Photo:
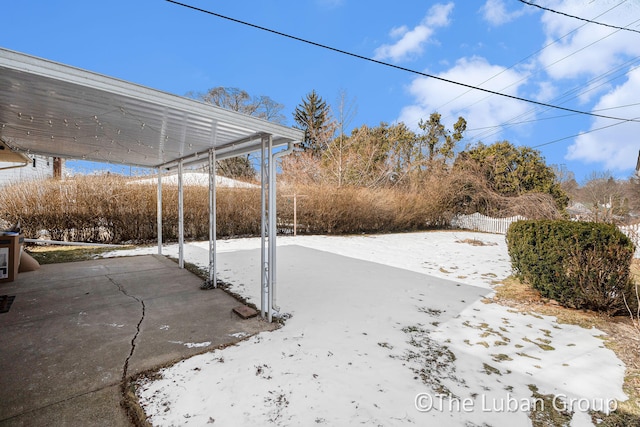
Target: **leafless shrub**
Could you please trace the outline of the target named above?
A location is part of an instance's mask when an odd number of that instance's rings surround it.
[[[278,229],[291,228],[294,214],[291,194],[303,195],[297,201],[297,220],[301,233],[355,233],[396,232],[447,227],[455,214],[479,212],[495,216],[508,216],[519,214],[531,218],[553,218],[559,215],[550,196],[530,194],[516,198],[500,196],[489,190],[482,177],[465,170],[436,169],[416,174],[403,182],[369,186],[339,185],[326,177],[320,161],[303,152],[282,160],[278,194]],[[3,196],[0,200],[0,216],[9,223],[20,221],[26,237],[37,238],[44,232],[49,239],[112,243],[153,241],[157,235],[157,193],[155,185],[131,184],[128,178],[114,175],[76,177],[71,179],[25,182],[3,188]],[[260,234],[260,189],[217,188],[217,235],[223,237]],[[209,232],[208,188],[196,186],[184,186],[185,239],[207,239]],[[178,194],[176,186],[163,185],[163,236],[166,241],[175,241],[178,236]]]

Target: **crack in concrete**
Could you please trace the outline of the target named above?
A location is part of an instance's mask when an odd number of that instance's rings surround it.
[[[129,294],[124,288],[111,277],[107,275],[107,277],[118,289],[122,294],[137,301],[141,305],[142,313],[140,318],[136,326],[136,331],[134,335],[131,340],[131,346],[129,354],[125,360],[123,367],[122,380],[121,379],[123,391],[126,386],[129,363],[135,351],[136,345],[136,341],[140,333],[140,328],[145,316],[146,312],[146,307],[144,301],[134,295]]]

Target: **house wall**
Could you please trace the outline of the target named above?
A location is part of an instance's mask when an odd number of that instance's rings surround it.
[[[31,163],[23,167],[0,170],[0,187],[6,185],[27,180],[50,178],[54,176],[54,161],[52,157],[49,157],[37,155],[30,155]],[[63,175],[64,173],[64,165],[63,168]]]

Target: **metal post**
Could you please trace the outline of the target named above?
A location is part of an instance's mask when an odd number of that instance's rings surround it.
[[[294,192],[293,199],[294,219],[294,237],[298,236],[297,235],[297,196]]]
[[[162,255],[162,238],[163,240],[162,231],[163,224],[162,205],[162,168],[158,168],[157,173],[157,209],[157,229],[158,251],[158,255]]]
[[[216,268],[216,189],[216,181],[215,158],[215,151],[212,147],[209,151],[209,221],[210,225],[209,236],[209,282],[212,287],[217,287]]]
[[[261,315],[263,319],[266,317],[267,307],[267,302],[269,283],[269,268],[267,250],[268,250],[267,233],[268,224],[267,215],[267,198],[268,176],[268,164],[270,153],[267,144],[267,139],[264,135],[261,140],[261,166],[260,170],[261,174],[261,287],[260,291],[261,299]]]
[[[183,161],[181,158],[178,163],[178,228],[179,248],[179,252],[178,263],[180,268],[184,268],[184,214],[183,191]]]
[[[287,149],[274,153],[270,153],[270,192],[272,203],[269,212],[271,215],[271,229],[270,246],[271,250],[270,255],[270,265],[271,269],[270,280],[271,286],[269,294],[270,301],[269,306],[270,313],[274,310],[281,311],[276,304],[277,278],[277,241],[277,200],[276,202],[277,188],[276,184],[277,178],[276,171],[277,163],[277,159],[283,156],[290,154],[294,149],[294,144],[289,142]],[[269,140],[270,149],[272,147],[272,138],[270,135]]]
[[[276,220],[276,177],[275,164],[273,152],[272,138],[269,134],[268,147],[269,145],[269,183],[268,187],[269,195],[268,211],[269,233],[269,251],[268,255],[269,273],[268,310],[269,309],[268,321],[272,323],[272,316],[275,308],[274,305],[276,273],[276,237],[277,233]]]
[[[303,198],[308,196],[306,195],[299,195],[296,193],[288,195],[284,195],[284,197],[291,198],[293,198],[293,211],[294,209],[293,217],[294,225],[293,223],[294,236],[297,236],[297,198]]]

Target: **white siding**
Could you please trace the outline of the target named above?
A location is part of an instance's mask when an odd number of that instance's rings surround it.
[[[53,177],[53,159],[54,158],[36,155],[30,155],[31,163],[23,167],[1,170],[0,171],[0,187],[6,185],[22,181],[47,178]],[[34,158],[35,160],[35,168],[34,165]]]

